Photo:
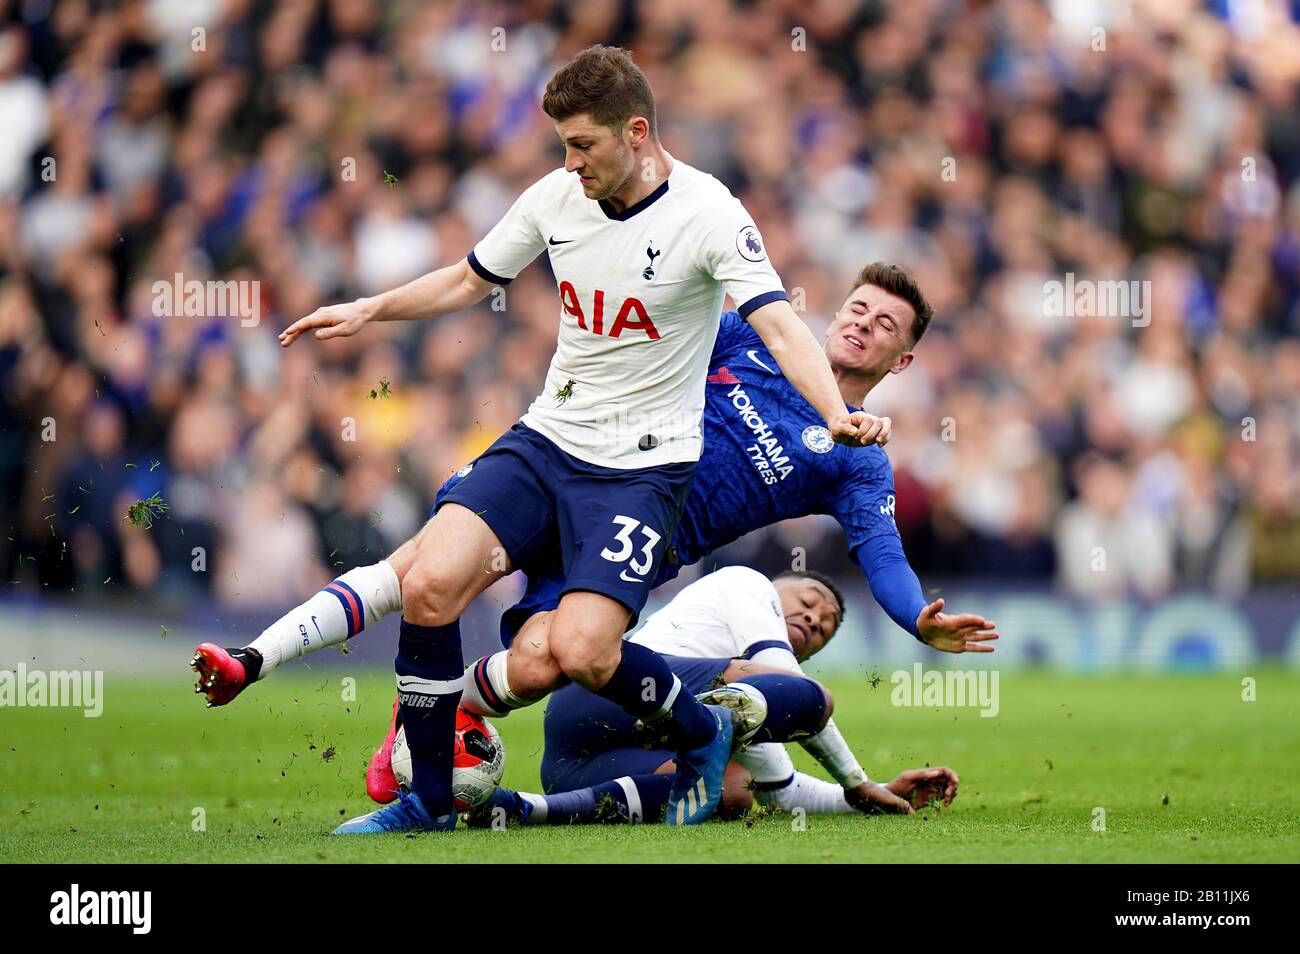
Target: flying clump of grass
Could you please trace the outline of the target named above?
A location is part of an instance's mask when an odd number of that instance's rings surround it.
[[[151,529],[156,518],[170,509],[159,493],[156,492],[146,500],[138,500],[128,507],[127,518],[133,526]]]

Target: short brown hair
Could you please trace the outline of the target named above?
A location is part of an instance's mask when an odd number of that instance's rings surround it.
[[[588,113],[596,123],[618,130],[631,117],[639,115],[647,118],[651,136],[658,136],[654,97],[646,75],[634,63],[626,50],[617,47],[594,45],[580,52],[554,75],[548,83],[542,101],[543,112],[557,121]]]
[[[864,267],[859,273],[850,292],[859,287],[867,284],[875,286],[902,299],[910,305],[915,314],[913,346],[918,343],[928,328],[933,317],[933,310],[915,280],[900,266],[882,262],[872,262]]]

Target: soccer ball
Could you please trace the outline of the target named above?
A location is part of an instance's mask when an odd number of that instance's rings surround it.
[[[492,795],[502,778],[504,766],[504,748],[500,735],[493,725],[480,717],[463,709],[458,709],[453,763],[452,786],[457,811],[465,811],[482,805]],[[409,788],[412,772],[410,751],[407,745],[404,727],[398,729],[392,748],[391,763],[395,777],[404,788]]]

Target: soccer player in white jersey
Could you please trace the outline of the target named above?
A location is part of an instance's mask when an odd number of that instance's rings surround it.
[[[788,811],[826,812],[907,813],[934,797],[949,805],[957,792],[958,776],[946,766],[908,770],[885,785],[870,781],[831,717],[833,700],[822,686],[803,675],[800,665],[826,646],[843,620],[844,597],[830,579],[811,571],[789,572],[771,580],[753,569],[737,566],[720,569],[683,588],[667,605],[649,617],[631,639],[662,654],[687,691],[710,703],[745,704],[735,730],[748,745],[735,753],[728,771],[720,817],[735,817],[749,808],[753,800]],[[656,821],[664,810],[673,768],[673,753],[648,742],[644,730],[610,702],[576,685],[552,694],[545,716],[541,778],[544,795],[500,789],[470,820],[481,825],[506,819],[532,824]],[[797,740],[836,779],[832,783],[797,771],[783,743]],[[545,622],[534,616],[519,633],[523,639]]]
[[[670,807],[689,795],[690,811],[670,814],[688,825],[707,819],[718,804],[732,734],[728,717],[697,704],[658,655],[620,637],[635,622],[675,528],[700,450],[705,374],[725,295],[730,295],[789,379],[823,419],[833,441],[853,445],[872,443],[881,425],[862,412],[847,412],[820,344],[791,308],[750,216],[722,184],[669,155],[658,142],[653,94],[644,75],[621,49],[596,46],[577,55],[550,80],[542,104],[565,148],[565,165],[530,186],[467,258],[379,296],[319,309],[282,332],[284,347],[311,330],[319,340],[356,333],[369,322],[426,318],[465,308],[511,280],[544,250],[549,253],[561,301],[559,343],[543,389],[522,419],[481,457],[421,531],[414,565],[401,582],[402,620],[396,665],[399,706],[414,764],[411,792],[399,802],[339,827],[338,834],[454,828],[451,782],[455,713],[464,683],[458,619],[473,598],[558,535],[567,582],[552,624],[552,654],[560,676],[598,693],[671,737],[678,755]],[[192,661],[210,703],[257,677],[252,658],[203,643]],[[366,580],[336,581],[312,599],[337,601],[357,628],[368,618],[367,593],[393,593],[397,583],[391,569]],[[308,603],[284,620],[310,642]]]

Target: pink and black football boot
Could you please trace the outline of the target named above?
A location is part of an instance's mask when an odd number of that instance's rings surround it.
[[[392,768],[392,750],[398,727],[399,702],[395,697],[389,728],[383,742],[373,755],[367,768],[366,779],[367,794],[378,804],[389,804],[399,796],[400,787]]]
[[[226,705],[248,686],[257,680],[262,664],[262,656],[258,651],[250,648],[223,648],[211,642],[198,645],[191,661],[191,668],[200,675],[195,685],[195,692],[206,695],[208,707]]]

